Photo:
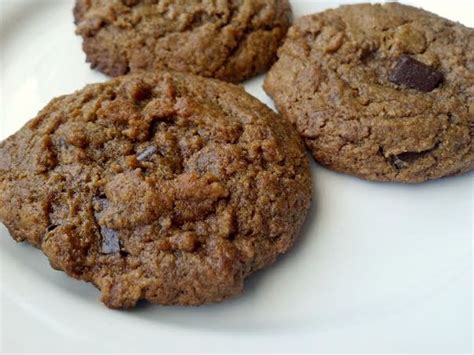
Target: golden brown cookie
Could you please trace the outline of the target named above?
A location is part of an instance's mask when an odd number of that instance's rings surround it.
[[[140,299],[162,304],[196,305],[220,300],[237,294],[242,290],[244,279],[253,272],[271,263],[291,246],[304,220],[311,198],[311,178],[303,144],[292,126],[238,86],[187,74],[160,73],[124,76],[105,83],[89,85],[73,94],[53,99],[39,114],[15,134],[0,143],[0,221],[5,224],[15,240],[29,242],[43,251],[54,268],[65,271],[70,276],[93,283],[101,290],[103,303],[112,308],[131,307]]]
[[[290,23],[291,10],[287,0],[191,1],[102,0],[76,0],[74,15],[77,26],[77,33],[83,37],[83,48],[92,67],[112,76],[145,70],[167,69],[217,78],[228,81],[237,82],[266,71],[276,58],[276,51],[286,33]]]
[[[474,168],[474,154],[472,142],[474,118],[474,30],[416,8],[395,3],[381,5],[362,4],[345,6],[300,18],[289,31],[287,39],[279,52],[279,58],[266,77],[264,86],[283,115],[294,124],[316,160],[329,168],[371,180],[417,182],[465,172]]]

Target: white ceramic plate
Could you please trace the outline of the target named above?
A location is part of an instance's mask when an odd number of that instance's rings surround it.
[[[242,296],[223,303],[195,308],[151,306],[141,306],[131,311],[111,311],[98,301],[99,292],[91,285],[68,278],[64,273],[52,271],[41,252],[25,244],[16,244],[0,224],[1,294],[1,352],[49,352],[58,351],[100,352],[195,351],[239,351],[412,352],[469,352],[472,339],[472,256],[473,174],[416,185],[408,185],[368,182],[329,171],[313,163],[314,203],[301,236],[293,249],[273,266],[249,278]],[[73,1],[22,1],[0,0],[1,103],[0,138],[4,138],[16,131],[54,96],[72,92],[88,83],[106,80],[104,76],[90,69],[81,50],[81,41],[74,33],[71,10]],[[418,1],[416,4],[473,27],[474,6],[470,2]],[[294,1],[293,8],[296,16],[336,6],[341,1]],[[261,89],[262,77],[245,83],[246,90],[268,104],[272,103]]]

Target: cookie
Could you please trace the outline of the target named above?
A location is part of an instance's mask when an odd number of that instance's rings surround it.
[[[83,37],[83,48],[92,67],[112,76],[145,70],[150,71],[164,69],[191,73],[233,82],[238,82],[266,71],[276,58],[276,52],[289,27],[291,10],[287,0],[200,1],[161,1],[119,0],[104,1],[98,0],[76,0],[74,16],[78,34]]]
[[[473,169],[474,156],[472,143],[474,112],[474,30],[419,9],[395,3],[381,5],[364,4],[344,6],[300,18],[288,32],[288,37],[279,51],[279,58],[265,78],[264,88],[284,116],[295,125],[315,159],[328,168],[367,179],[380,181],[419,182],[465,172]]]
[[[70,95],[55,98],[17,133],[0,143],[0,218],[16,241],[26,241],[41,249],[53,267],[75,278],[91,282],[101,290],[103,303],[112,308],[131,307],[140,299],[161,304],[195,305],[222,300],[241,292],[244,279],[253,272],[271,263],[291,246],[310,206],[311,184],[309,165],[301,139],[291,125],[238,86],[189,74],[160,73],[124,76],[101,84],[92,84]]]

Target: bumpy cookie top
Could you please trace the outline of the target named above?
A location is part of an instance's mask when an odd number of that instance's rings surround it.
[[[394,3],[380,5],[351,5],[300,18],[289,31],[287,39],[279,52],[279,59],[266,78],[265,89],[274,99],[279,109],[297,128],[316,160],[333,169],[373,180],[393,180],[407,182],[417,182],[472,170],[474,158],[472,143],[474,112],[474,30],[419,9]]]
[[[141,298],[164,304],[196,304],[220,300],[241,291],[244,278],[250,273],[272,262],[276,256],[289,248],[303,221],[310,202],[311,184],[308,163],[301,140],[292,126],[237,86],[186,74],[159,73],[121,77],[106,83],[89,85],[74,94],[53,99],[38,115],[14,135],[0,143],[0,219],[17,241],[25,240],[42,249],[54,267],[65,271],[71,276],[92,282],[101,289],[103,301],[110,307],[131,307]]]
[[[234,82],[240,81],[265,71],[275,59],[277,49],[289,26],[291,10],[287,0],[250,0],[212,1],[182,0],[176,1],[160,0],[77,0],[74,12],[77,31],[83,38],[83,48],[91,65],[109,75],[115,76],[131,72],[161,68],[192,73]]]

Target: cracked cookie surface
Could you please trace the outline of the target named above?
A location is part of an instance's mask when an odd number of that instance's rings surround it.
[[[351,5],[300,18],[289,31],[284,44],[279,50],[279,58],[266,77],[264,87],[284,117],[293,123],[317,161],[332,169],[371,180],[411,182],[419,182],[473,170],[474,158],[472,142],[474,119],[474,30],[419,9],[394,3],[381,5]]]
[[[241,81],[266,71],[276,58],[276,51],[286,33],[290,23],[291,10],[287,0],[177,1],[159,0],[76,0],[74,16],[78,34],[83,37],[83,48],[92,67],[112,76],[145,70],[165,69],[191,73],[233,82]]]
[[[15,240],[28,242],[43,250],[54,268],[65,271],[70,276],[93,283],[101,290],[103,303],[112,308],[131,307],[141,298],[155,303],[193,305],[218,301],[242,291],[244,277],[271,263],[291,246],[304,220],[311,198],[311,181],[308,162],[301,139],[290,124],[237,86],[188,74],[160,73],[120,77],[105,83],[89,85],[73,94],[55,98],[17,133],[0,143],[0,221],[4,223]]]

